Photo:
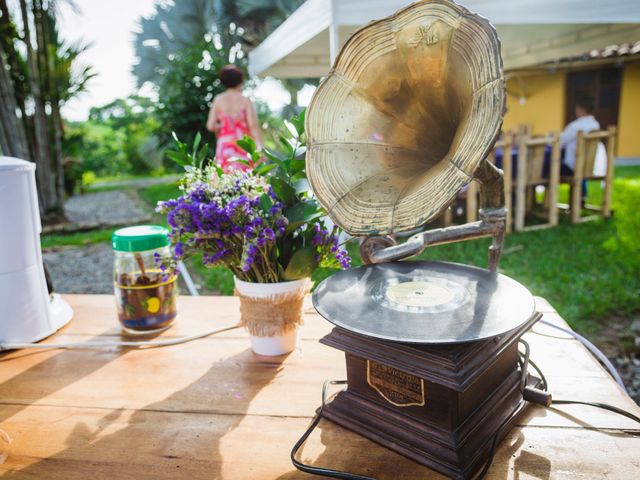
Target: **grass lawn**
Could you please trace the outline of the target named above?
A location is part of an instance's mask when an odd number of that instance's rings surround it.
[[[113,230],[111,229],[100,229],[90,231],[67,234],[50,234],[41,236],[41,244],[42,248],[46,248],[68,246],[79,246],[102,242],[110,241]]]
[[[575,329],[587,333],[597,333],[599,321],[610,315],[629,316],[640,308],[640,211],[637,206],[640,201],[640,167],[617,167],[615,174],[613,203],[614,217],[607,220],[602,219],[572,226],[563,215],[557,228],[512,234],[507,237],[500,267],[502,272],[521,282],[535,294],[545,297]],[[463,263],[486,267],[489,239],[482,239],[428,248],[419,258]],[[214,290],[224,294],[233,294],[233,276],[223,268],[206,269],[196,260],[189,262],[189,269],[201,278],[207,290]],[[108,240],[111,231],[102,230],[71,235],[43,236],[43,246],[82,244]],[[141,198],[151,206],[179,194],[176,184],[153,185],[138,191]],[[601,200],[600,182],[591,182],[588,189],[588,203],[600,204]],[[354,241],[350,248],[355,265],[360,264],[357,245]],[[314,281],[319,281],[333,272],[319,269],[314,275]],[[559,201],[567,202],[568,189],[562,186]],[[157,216],[157,223],[164,223],[164,218]]]

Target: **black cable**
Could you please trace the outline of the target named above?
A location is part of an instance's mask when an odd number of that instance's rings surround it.
[[[309,426],[302,436],[294,446],[291,452],[291,460],[294,466],[299,470],[306,473],[345,480],[375,480],[374,478],[331,469],[307,465],[297,460],[296,457],[299,450],[303,445],[307,439],[317,426],[322,418],[324,408],[326,401],[327,390],[329,385],[346,384],[346,379],[339,381],[325,381],[323,385],[322,394],[322,404]]]
[[[489,454],[481,471],[475,476],[474,480],[480,480],[484,479],[488,472],[493,462],[497,446],[498,440],[503,428],[511,421],[516,414],[520,406],[519,402],[518,404],[508,417],[501,423],[493,437],[492,444],[490,449]]]
[[[539,376],[542,383],[542,387],[545,392],[548,391],[548,384],[547,380],[545,376],[539,367],[530,359],[529,360],[529,365],[533,367],[536,372]]]
[[[640,417],[637,416],[618,407],[612,405],[596,402],[589,402],[574,400],[565,400],[561,399],[559,400],[551,399],[551,405],[576,404],[590,406],[603,409],[626,417],[640,424]],[[528,363],[536,372],[539,376],[542,382],[542,388],[545,392],[548,391],[548,383],[546,377],[538,366],[530,358]]]
[[[302,436],[294,446],[291,452],[291,459],[293,464],[297,469],[306,473],[345,480],[375,480],[374,478],[326,468],[310,466],[296,460],[297,453],[322,419],[324,407],[326,403],[328,385],[347,384],[346,380],[324,382],[322,392],[322,404],[316,415],[307,429]],[[519,402],[516,407],[511,413],[500,425],[494,434],[489,454],[482,469],[474,476],[474,480],[481,480],[485,478],[493,462],[499,438],[504,428],[515,416],[521,405]],[[612,405],[595,402],[587,402],[575,400],[552,400],[550,405],[579,404],[603,409],[626,417],[640,424],[640,417]],[[523,358],[518,360],[521,367],[531,366],[539,376],[542,383],[542,391],[546,392],[548,388],[548,381],[541,370],[529,357],[529,345],[521,339],[521,343],[525,346],[525,353],[519,353]],[[524,380],[529,374],[524,367],[522,373]]]
[[[631,413],[619,408],[612,405],[595,402],[587,402],[572,400],[552,400],[552,405],[559,404],[577,404],[591,406],[599,408],[613,412],[626,417],[640,424],[640,417],[635,416]]]

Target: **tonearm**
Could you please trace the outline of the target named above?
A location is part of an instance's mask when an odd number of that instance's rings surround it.
[[[498,266],[505,233],[507,209],[505,208],[504,193],[503,172],[485,159],[476,172],[475,178],[480,184],[480,220],[475,222],[424,231],[411,236],[406,242],[399,244],[390,236],[374,236],[364,237],[360,246],[360,252],[363,262],[367,264],[381,263],[404,259],[419,254],[430,246],[483,237],[492,237],[493,241],[489,249],[489,270],[496,271]]]

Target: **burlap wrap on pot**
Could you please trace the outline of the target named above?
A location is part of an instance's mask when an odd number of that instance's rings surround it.
[[[258,297],[243,295],[236,288],[234,294],[240,298],[241,326],[246,327],[251,335],[262,337],[281,335],[303,323],[302,310],[304,298],[310,289],[310,282],[306,281],[296,292],[281,293],[263,297]]]

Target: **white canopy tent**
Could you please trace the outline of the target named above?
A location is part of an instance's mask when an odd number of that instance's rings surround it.
[[[640,0],[461,0],[463,5],[489,19],[496,27],[502,42],[502,54],[506,70],[520,68],[567,56],[579,54],[608,45],[640,40]],[[356,29],[372,20],[382,18],[411,3],[411,0],[308,0],[249,54],[249,71],[253,75],[289,78],[321,77],[327,73],[340,47]]]

